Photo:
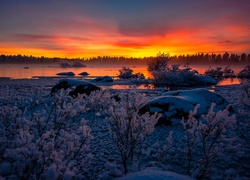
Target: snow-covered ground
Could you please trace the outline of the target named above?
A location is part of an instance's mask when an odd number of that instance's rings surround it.
[[[49,94],[53,86],[57,83],[58,79],[47,78],[43,79],[22,79],[18,80],[0,79],[0,158],[0,177],[37,179],[48,178],[62,178],[69,179],[73,177],[81,179],[110,179],[118,177],[124,179],[188,179],[203,175],[205,163],[207,167],[203,178],[225,179],[229,178],[250,179],[250,141],[249,113],[250,107],[247,97],[243,97],[243,92],[239,85],[217,86],[207,89],[222,96],[232,105],[233,109],[229,114],[225,111],[217,116],[210,116],[218,120],[231,122],[227,129],[222,129],[220,140],[211,146],[214,151],[204,151],[202,140],[193,136],[196,132],[183,125],[187,121],[175,118],[173,126],[156,126],[153,131],[142,144],[139,161],[128,161],[128,175],[124,177],[124,171],[120,151],[116,144],[117,140],[112,133],[108,119],[110,115],[110,106],[118,107],[117,112],[124,108],[111,97],[121,94],[130,95],[126,90],[113,90],[108,88],[100,93],[96,92],[87,97],[78,96],[75,100],[68,95],[68,90],[61,90],[53,97]],[[139,94],[151,100],[166,94],[166,89],[138,89],[128,90]],[[187,133],[190,133],[190,142],[191,152],[187,146]],[[191,123],[195,118],[192,114],[188,117]],[[204,115],[202,123],[210,118]],[[204,157],[208,158],[210,162],[204,161]],[[194,93],[191,100],[195,99]],[[58,126],[63,128],[57,130]],[[195,127],[200,127],[197,123]],[[234,125],[234,116],[236,120]],[[207,156],[202,155],[205,152]]]

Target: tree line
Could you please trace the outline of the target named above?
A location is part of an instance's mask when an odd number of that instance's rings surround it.
[[[239,55],[239,54],[232,53],[230,54],[227,52],[223,53],[225,54],[218,54],[210,53],[212,54],[205,53],[207,54],[201,53],[199,53],[191,55],[185,55],[173,56],[170,58],[171,62],[177,63],[181,63],[200,64],[208,63],[211,64],[223,64],[227,65],[242,64],[250,64],[250,52],[249,54],[243,53]]]
[[[46,57],[42,56],[40,57],[21,55],[6,55],[2,54],[0,57],[0,63],[56,63],[78,61],[84,61],[85,63],[106,64],[106,65],[113,64],[111,65],[118,64],[132,64],[139,65],[146,64],[150,60],[157,58],[157,56],[141,57],[135,57],[113,56],[100,56],[87,58],[83,57],[74,58]],[[244,64],[250,64],[250,53],[248,54],[245,53],[239,54],[225,52],[224,54],[206,53],[199,53],[191,55],[187,54],[188,55],[179,55],[169,56],[170,63],[175,64],[179,63],[180,64],[223,64],[227,65]]]

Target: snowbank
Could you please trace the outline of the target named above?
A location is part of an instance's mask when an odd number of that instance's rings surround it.
[[[123,177],[117,179],[122,180],[187,180],[192,179],[191,177],[183,175],[178,174],[174,172],[168,171],[164,171],[160,169],[155,167],[150,167],[152,168],[147,168],[141,171],[129,174]]]

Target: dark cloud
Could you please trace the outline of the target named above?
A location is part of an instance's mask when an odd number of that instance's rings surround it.
[[[52,40],[56,38],[55,36],[49,35],[44,35],[28,34],[16,34],[15,37],[20,40],[27,41],[32,41],[47,40]]]
[[[67,36],[51,35],[35,34],[17,34],[13,36],[15,37],[15,38],[19,40],[26,41],[52,41],[60,39],[76,40],[81,41],[91,41],[91,39],[90,38],[86,38],[74,36],[70,37],[72,36]]]
[[[232,41],[228,40],[224,40],[226,41],[220,41],[217,43],[223,43],[221,44],[228,43],[232,43]]]
[[[118,32],[123,35],[128,36],[164,36],[166,32],[167,28],[164,23],[161,24],[160,22],[148,20],[146,18],[145,20],[141,19],[139,20],[129,20],[121,21],[118,25]]]

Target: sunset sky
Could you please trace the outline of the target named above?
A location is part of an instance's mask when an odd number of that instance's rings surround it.
[[[3,0],[0,4],[0,54],[5,54],[12,55],[16,54],[40,56],[55,57],[73,57],[114,56],[139,57],[156,55],[158,51],[172,54],[173,55],[186,54],[194,54],[199,52],[210,53],[222,53],[226,52],[241,53],[243,52],[250,53],[250,0],[56,0]]]

